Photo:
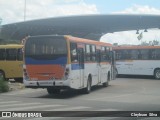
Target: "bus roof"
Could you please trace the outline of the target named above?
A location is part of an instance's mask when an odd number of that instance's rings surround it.
[[[6,45],[0,45],[0,48],[22,48],[24,46],[20,44],[8,44]]]
[[[67,38],[65,39],[71,41],[75,42],[84,43],[93,44],[101,46],[101,45],[106,46],[111,46],[113,45],[109,43],[101,42],[93,40],[81,38],[70,36],[72,35],[40,35],[36,36],[29,36],[29,38],[38,37],[49,37],[54,36]]]
[[[101,45],[106,46],[111,46],[113,45],[109,43],[101,42],[97,41],[88,39],[80,38],[67,35],[64,37],[70,41],[77,42],[85,43],[92,44],[93,44],[101,46]]]
[[[113,48],[114,50],[118,50],[131,49],[160,49],[160,46],[142,46],[134,45],[136,46],[132,45],[134,46],[114,46]]]

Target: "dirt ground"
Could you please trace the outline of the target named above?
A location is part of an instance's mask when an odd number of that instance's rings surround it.
[[[18,90],[25,89],[25,87],[23,83],[19,83],[14,81],[15,80],[9,80],[8,84],[9,86],[9,91],[13,91]]]

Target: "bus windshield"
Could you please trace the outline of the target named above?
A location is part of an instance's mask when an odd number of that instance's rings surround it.
[[[25,48],[25,56],[28,57],[35,59],[42,60],[47,60],[51,59],[52,60],[56,59],[60,57],[67,57],[67,45],[65,40],[64,37],[60,36],[48,36],[44,37],[40,36],[42,37],[32,37],[27,40]]]

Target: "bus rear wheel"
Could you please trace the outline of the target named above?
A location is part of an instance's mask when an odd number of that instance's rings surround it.
[[[154,73],[154,77],[157,79],[160,79],[160,69],[156,69]]]
[[[91,90],[91,78],[89,77],[87,81],[87,87],[84,89],[84,93],[89,94]]]
[[[103,87],[108,87],[110,79],[110,74],[108,74],[107,77],[107,81],[103,83]]]
[[[60,94],[60,91],[62,90],[50,87],[48,88],[47,89],[48,94]]]

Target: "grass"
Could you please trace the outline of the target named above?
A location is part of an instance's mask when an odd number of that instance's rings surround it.
[[[8,92],[9,90],[8,82],[4,80],[4,78],[0,76],[0,93],[4,92]]]

